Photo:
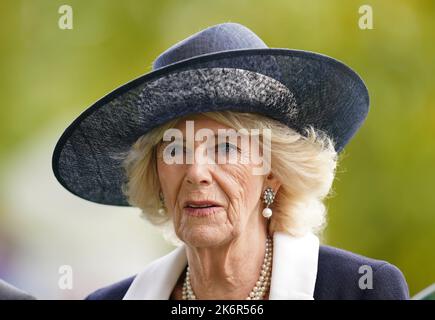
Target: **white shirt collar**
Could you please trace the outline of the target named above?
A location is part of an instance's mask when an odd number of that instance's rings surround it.
[[[302,237],[293,237],[286,233],[280,232],[275,232],[273,238],[274,249],[273,254],[272,271],[269,300],[312,300],[314,295],[314,291],[317,274],[317,270],[319,249],[319,240],[314,234],[309,233]],[[141,272],[136,276],[126,293],[123,300],[168,300],[174,288],[177,281],[187,264],[186,247],[182,245],[166,255],[152,262]]]

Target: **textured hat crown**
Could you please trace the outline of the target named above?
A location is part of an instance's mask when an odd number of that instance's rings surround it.
[[[167,66],[167,65],[200,55],[224,51],[242,49],[255,49],[268,48],[266,44],[250,29],[238,23],[224,23],[210,27],[188,37],[172,46],[159,55],[153,64],[153,70]]]

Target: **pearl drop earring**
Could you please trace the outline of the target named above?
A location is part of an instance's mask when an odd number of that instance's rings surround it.
[[[272,215],[272,210],[268,207],[273,203],[275,196],[275,194],[272,188],[268,187],[264,192],[263,195],[263,201],[266,205],[266,208],[263,209],[262,214],[265,218],[270,218]]]
[[[166,210],[164,200],[163,193],[161,192],[159,193],[160,203],[160,208],[158,210],[158,214],[162,216],[166,215]]]

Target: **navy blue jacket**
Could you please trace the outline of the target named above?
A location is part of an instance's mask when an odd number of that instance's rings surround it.
[[[405,299],[409,299],[409,293],[407,284],[403,275],[399,269],[393,265],[384,261],[372,259],[343,250],[328,246],[320,246],[318,264],[318,269],[314,294],[314,300],[352,300],[395,299],[400,300]],[[132,283],[134,276],[100,289],[92,293],[85,298],[88,300],[121,300]],[[360,289],[359,282],[363,274],[359,272],[361,265],[371,266],[373,274],[372,289]]]

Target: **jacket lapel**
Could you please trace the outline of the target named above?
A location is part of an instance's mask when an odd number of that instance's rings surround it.
[[[317,274],[318,259],[319,251],[319,240],[314,234],[309,233],[302,237],[293,237],[285,233],[277,232],[274,235],[274,247],[272,267],[272,274],[269,300],[310,300],[314,299],[314,292]]]

